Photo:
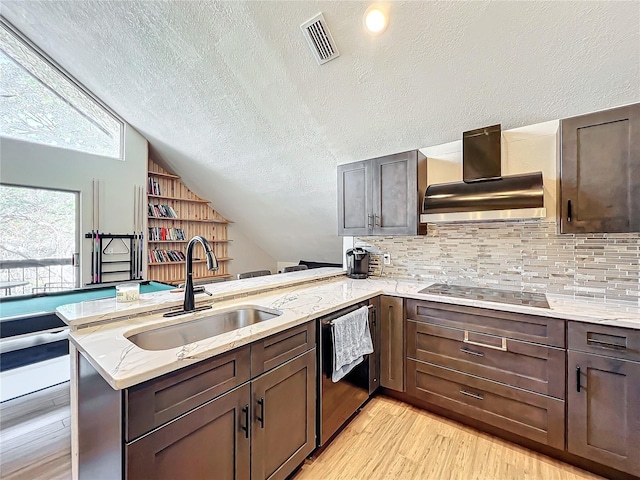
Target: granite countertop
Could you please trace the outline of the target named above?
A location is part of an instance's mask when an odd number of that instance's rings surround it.
[[[138,301],[126,303],[117,303],[115,298],[109,298],[64,305],[57,308],[55,313],[72,329],[120,318],[124,319],[130,317],[161,310],[178,309],[183,306],[184,292],[175,290],[141,294]],[[325,267],[245,279],[205,284],[205,289],[213,295],[211,297],[205,294],[199,294],[195,296],[196,306],[208,304],[228,298],[259,293],[271,289],[326,279],[338,276],[344,276],[345,271],[340,268],[329,268]]]
[[[162,313],[131,314],[143,307],[136,306],[126,312],[132,316],[122,317],[122,310],[106,312],[108,305],[104,301],[88,302],[100,305],[62,308],[66,312],[89,312],[88,318],[99,319],[102,323],[73,330],[70,334],[70,339],[114,389],[123,389],[279,332],[314,319],[346,306],[381,294],[544,316],[616,326],[640,329],[640,305],[577,299],[560,295],[547,295],[549,309],[418,293],[432,283],[384,278],[370,278],[363,280],[348,279],[340,269],[322,269],[329,270],[305,276],[307,283],[300,283],[300,274],[288,285],[286,279],[271,279],[270,288],[267,282],[253,283],[251,287],[236,281],[236,291],[231,284],[212,297],[205,297],[211,302],[213,297],[213,308],[205,311],[169,318],[162,317]],[[142,350],[126,338],[145,330],[178,323],[237,308],[242,306],[256,306],[279,310],[283,314],[276,318],[180,347],[158,351]],[[154,297],[154,307],[159,308],[168,306]],[[252,289],[263,292],[250,295],[246,291]],[[83,318],[77,315],[74,320],[78,324],[82,323]]]

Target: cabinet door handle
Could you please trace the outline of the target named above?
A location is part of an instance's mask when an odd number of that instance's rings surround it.
[[[260,407],[260,416],[256,416],[256,420],[260,422],[261,426],[261,428],[264,428],[264,397],[261,397],[257,402]]]
[[[460,393],[467,396],[480,400],[482,400],[484,399],[482,395],[472,393],[464,390],[460,390]]]
[[[501,346],[497,346],[485,344],[469,340],[469,331],[465,330],[463,342],[469,344],[487,348],[503,351],[507,351],[507,341],[506,337],[501,337]]]
[[[587,344],[594,344],[603,348],[606,348],[618,350],[626,350],[626,346],[624,345],[618,345],[607,342],[594,339],[587,339]]]
[[[576,368],[576,386],[577,392],[580,392],[581,390],[581,379],[580,377],[581,373],[581,369],[578,365]]]
[[[571,200],[568,200],[567,203],[567,221],[570,222],[572,221],[572,205]]]
[[[483,357],[484,355],[484,353],[480,352],[476,352],[465,348],[461,348],[460,351],[461,352],[466,354],[475,355],[473,356]]]
[[[372,228],[373,224],[372,226],[373,215],[371,214],[369,214],[367,215],[368,219],[368,227],[371,228]]]
[[[245,438],[249,438],[249,404],[246,404],[242,409],[242,413],[244,414],[245,420],[245,425],[242,425],[242,421],[240,424],[240,428],[245,432]]]
[[[374,214],[374,226],[380,226],[380,216],[376,214]]]

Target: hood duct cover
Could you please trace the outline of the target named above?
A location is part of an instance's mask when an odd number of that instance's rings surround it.
[[[501,124],[468,131],[463,133],[463,182],[430,185],[425,192],[422,214],[420,218],[421,223],[457,221],[473,221],[535,218],[545,218],[543,179],[541,172],[501,177]]]
[[[497,179],[471,183],[458,182],[430,185],[426,190],[421,218],[421,223],[455,221],[541,218],[546,216],[543,199],[544,195],[542,172],[508,176]]]

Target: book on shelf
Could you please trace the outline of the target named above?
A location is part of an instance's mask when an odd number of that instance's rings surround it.
[[[152,227],[148,227],[149,237],[150,241],[182,241],[187,240],[183,229],[181,228]]]
[[[161,191],[159,183],[154,179],[151,177],[149,177],[148,182],[148,194],[158,196],[162,196]]]
[[[149,251],[148,257],[149,263],[159,263],[178,262],[182,262],[186,260],[185,254],[179,250],[168,250],[154,249]]]
[[[170,205],[159,204],[155,205],[150,203],[148,205],[148,217],[167,218],[178,218],[178,216],[174,209]]]

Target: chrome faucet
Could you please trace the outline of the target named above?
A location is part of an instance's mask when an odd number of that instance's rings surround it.
[[[168,317],[205,309],[211,308],[211,305],[207,305],[196,308],[192,274],[193,266],[193,249],[197,242],[203,246],[206,256],[208,270],[217,271],[219,267],[217,258],[208,241],[203,236],[195,236],[187,243],[186,254],[186,282],[184,288],[185,293],[183,307],[183,311],[171,312],[164,315]]]

